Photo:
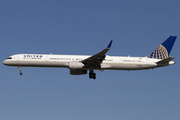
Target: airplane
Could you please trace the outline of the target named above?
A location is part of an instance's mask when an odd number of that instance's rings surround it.
[[[22,74],[22,67],[50,67],[69,68],[70,70],[70,74],[73,75],[80,75],[87,74],[88,69],[89,71],[89,78],[92,79],[96,79],[96,74],[93,70],[98,70],[102,71],[107,70],[137,70],[152,69],[156,68],[163,67],[175,64],[174,60],[173,62],[172,60],[176,57],[169,57],[172,48],[177,37],[178,36],[169,36],[166,40],[155,49],[152,53],[147,56],[143,57],[135,57],[111,56],[105,54],[108,52],[111,47],[113,40],[111,40],[107,47],[103,50],[100,52],[96,54],[91,56],[87,55],[64,55],[42,54],[16,54],[9,57],[5,60],[3,62],[4,65],[11,66],[15,66],[19,68],[20,74],[21,76]]]

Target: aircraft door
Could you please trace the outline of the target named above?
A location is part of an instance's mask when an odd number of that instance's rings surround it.
[[[49,57],[47,55],[45,58],[46,63],[47,62],[49,61]]]
[[[18,54],[17,58],[17,61],[20,61],[20,56]]]
[[[122,63],[122,59],[119,59],[119,63],[121,64]]]
[[[148,69],[149,65],[149,59],[148,58],[144,61],[146,61],[146,69]]]
[[[149,65],[149,59],[146,59],[146,65]]]

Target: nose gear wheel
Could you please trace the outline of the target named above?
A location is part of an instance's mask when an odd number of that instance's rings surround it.
[[[18,66],[20,73],[18,74],[22,75],[23,74],[22,71],[21,65],[19,68]]]

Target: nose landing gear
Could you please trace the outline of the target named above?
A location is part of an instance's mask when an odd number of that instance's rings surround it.
[[[90,80],[91,78],[96,79],[96,72],[95,74],[93,70],[90,70],[89,75]]]
[[[18,66],[20,73],[18,74],[22,75],[23,74],[22,71],[21,65],[19,68]]]

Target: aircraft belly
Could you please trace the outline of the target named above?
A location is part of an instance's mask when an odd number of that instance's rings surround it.
[[[11,66],[15,66],[30,67],[68,67],[68,62],[54,62],[40,61],[8,61],[6,65]]]
[[[153,67],[157,67],[154,65],[141,64],[131,63],[122,63],[124,64],[120,63],[111,63],[110,65],[111,67],[105,69],[118,70],[138,70],[149,69]]]

